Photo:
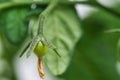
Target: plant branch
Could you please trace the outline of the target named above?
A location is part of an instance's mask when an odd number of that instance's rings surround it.
[[[60,1],[59,2],[59,3],[67,5],[71,5],[72,6],[76,4],[84,4],[89,5],[95,7],[97,7],[106,11],[110,13],[115,16],[120,18],[120,13],[119,12],[107,7],[105,7],[105,6],[101,4],[96,1],[70,1],[62,0]],[[0,11],[13,7],[26,6],[28,5],[29,6],[32,4],[36,4],[41,6],[45,6],[50,4],[51,1],[47,0],[49,1],[41,1],[37,0],[39,1],[26,1],[12,2],[8,2],[0,3]]]
[[[29,5],[28,6],[32,4],[36,4],[42,6],[48,5],[51,1],[41,1],[37,0],[39,1],[25,1],[13,2],[9,1],[9,2],[0,3],[0,11],[13,7],[25,6]],[[61,1],[63,0],[59,1],[59,3],[69,5],[74,5],[78,3],[81,4],[79,3],[84,4],[89,2],[87,1],[78,1],[80,2],[74,1],[76,2],[70,1],[63,1],[65,0]]]
[[[84,4],[88,5],[102,9],[105,11],[106,11],[115,16],[120,18],[120,12],[114,10],[110,8],[103,5],[96,1],[68,1],[70,2],[66,1],[62,1],[62,3],[70,5],[79,4]]]
[[[120,18],[120,13],[119,12],[112,9],[103,5],[96,1],[73,1],[68,3],[69,4],[84,4],[88,5],[102,9],[105,11],[106,11],[115,16]]]
[[[95,3],[97,4],[93,4],[97,7],[103,9],[103,10],[108,12],[113,15],[120,18],[120,13],[117,11],[116,11],[113,9],[106,7],[103,5],[97,2]]]
[[[0,11],[13,7],[25,6],[29,5],[28,6],[32,4],[35,4],[43,6],[44,5],[46,5],[50,2],[44,1],[25,1],[13,2],[9,1],[9,2],[0,3]]]

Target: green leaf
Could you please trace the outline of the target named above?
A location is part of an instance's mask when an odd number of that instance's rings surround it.
[[[95,12],[88,16],[83,22],[85,24],[83,24],[86,30],[86,33],[92,33],[91,36],[92,34],[94,38],[94,34],[100,34],[101,32],[97,30],[100,30],[98,27],[102,27],[101,30],[102,32],[108,36],[112,38],[109,40],[114,41],[116,41],[116,43],[114,47],[116,48],[113,48],[117,51],[118,48],[118,52],[114,53],[117,54],[118,60],[120,58],[120,54],[119,49],[120,49],[118,45],[117,47],[118,44],[119,46],[119,44],[118,40],[115,40],[113,37],[117,37],[115,38],[119,39],[120,35],[120,23],[119,18],[112,15],[103,11],[99,11]],[[104,28],[104,31],[102,31],[102,28]],[[119,6],[116,8],[119,9]]]
[[[52,49],[50,50],[49,51],[47,55],[45,55],[45,60],[48,67],[51,72],[55,75],[59,75],[63,73],[67,68],[68,67],[72,57],[74,48],[76,44],[76,43],[81,36],[81,31],[80,27],[81,27],[80,21],[78,17],[74,8],[69,6],[67,6],[63,5],[59,7],[55,7],[57,8],[47,16],[44,26],[44,34],[48,41],[52,43],[53,43],[53,45],[60,51],[58,51],[61,56],[60,58]]]
[[[120,78],[120,76],[117,71],[116,66],[116,55],[114,53],[116,52],[115,45],[116,42],[108,41],[112,37],[105,36],[104,38],[103,36],[98,38],[91,38],[90,36],[86,35],[84,35],[84,36],[79,42],[77,46],[75,51],[76,51],[70,66],[67,70],[65,74],[63,74],[63,76],[65,79],[66,80],[79,80],[77,79],[82,80],[119,80]],[[114,46],[112,45],[113,43],[114,45]]]
[[[4,28],[5,26],[5,32],[8,39],[10,41],[14,44],[20,44],[20,42],[22,42],[25,38],[27,35],[28,22],[26,21],[25,20],[26,16],[28,12],[28,10],[23,8],[19,9],[11,9],[8,11],[7,12],[5,15],[5,23]]]
[[[120,76],[116,68],[117,58],[116,54],[117,52],[117,46],[118,40],[120,36],[120,34],[117,33],[107,34],[103,32],[109,29],[112,29],[119,28],[120,22],[119,24],[119,19],[107,13],[101,11],[97,11],[90,15],[86,18],[84,19],[82,23],[83,25],[84,34],[83,36],[77,44],[76,48],[75,49],[75,55],[73,56],[73,60],[72,60],[70,65],[65,74],[62,75],[63,78],[65,78],[65,80],[120,80]]]

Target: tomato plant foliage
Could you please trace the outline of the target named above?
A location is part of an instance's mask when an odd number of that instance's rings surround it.
[[[27,38],[29,43],[29,41],[33,41],[33,36],[34,38],[37,34],[39,37],[39,41],[36,46],[32,49],[34,53],[36,53],[38,57],[43,57],[44,62],[46,67],[48,67],[48,72],[52,73],[52,75],[56,76],[59,78],[63,78],[66,80],[119,80],[120,76],[116,68],[117,57],[116,55],[117,51],[116,48],[119,37],[119,33],[106,33],[107,30],[112,29],[118,29],[120,25],[119,20],[119,18],[112,15],[112,14],[116,15],[116,12],[100,6],[96,4],[96,0],[83,0],[77,3],[91,4],[90,5],[97,7],[101,7],[101,9],[105,10],[105,9],[112,13],[113,14],[106,13],[102,10],[94,12],[88,16],[84,19],[81,20],[76,11],[74,4],[77,4],[76,0],[69,2],[69,0],[57,0],[51,0],[45,0],[40,2],[36,2],[32,0],[28,0],[24,2],[23,1],[15,0],[7,1],[9,0],[0,0],[0,43],[1,41],[0,47],[3,52],[0,51],[0,61],[5,60],[9,66],[10,66],[11,70],[7,71],[8,70],[4,65],[0,63],[0,64],[4,69],[0,67],[0,71],[6,69],[5,72],[0,72],[0,80],[10,79],[11,80],[15,80],[16,77],[13,70],[12,65],[13,58],[17,53],[17,52],[20,48],[21,47],[25,47],[21,44],[24,44],[24,40]],[[46,40],[43,40],[43,42],[47,42],[45,46],[41,43],[42,39],[41,35],[45,35],[44,36]],[[57,55],[53,49],[53,46],[58,52],[60,56],[60,57]],[[40,22],[41,16],[45,17],[44,22]],[[4,73],[7,72],[11,73],[9,77],[7,77],[8,73]],[[37,8],[31,9],[29,6],[36,7]],[[39,34],[39,31],[42,31],[43,28],[43,32]],[[37,4],[35,6],[31,3]],[[52,2],[56,1],[56,2],[52,4]],[[119,8],[115,9],[118,10]],[[2,49],[1,47],[3,44]]]

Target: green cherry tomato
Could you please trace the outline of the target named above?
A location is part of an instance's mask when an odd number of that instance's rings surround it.
[[[44,45],[39,41],[34,49],[34,53],[39,57],[41,57],[45,55],[48,51],[48,46]]]

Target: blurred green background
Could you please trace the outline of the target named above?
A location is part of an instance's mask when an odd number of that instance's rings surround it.
[[[116,14],[111,13],[101,8],[85,5],[80,5],[80,4],[75,6],[79,17],[79,23],[81,24],[80,28],[82,32],[82,35],[74,48],[72,59],[69,66],[64,74],[63,74],[59,76],[54,76],[49,72],[46,69],[46,72],[48,76],[45,80],[95,80],[120,80],[120,64],[118,60],[118,56],[117,56],[119,52],[118,42],[120,38],[120,30],[119,32],[120,24],[120,16],[116,16]],[[24,56],[20,59],[19,56],[18,52],[21,47],[23,47],[23,43],[30,33],[29,30],[30,25],[27,25],[30,23],[29,19],[32,15],[36,15],[45,9],[45,6],[38,6],[35,10],[31,10],[29,6],[26,7],[17,7],[5,10],[0,10],[0,80],[23,80],[28,79],[32,80],[32,79],[36,80],[40,80],[40,79],[36,70],[36,63],[37,59],[34,54],[33,56],[28,59]],[[109,0],[103,1],[105,0],[99,0],[100,2],[101,3],[107,7],[109,7],[113,10],[120,12],[120,1],[114,0]],[[119,31],[115,32],[107,33],[106,31],[110,30],[114,30],[115,29]],[[4,3],[4,2],[8,0],[0,0],[0,4]],[[26,74],[23,72],[28,71],[31,70],[30,72],[26,72]],[[34,77],[31,79],[29,78]],[[34,67],[29,67],[32,66]],[[32,74],[33,71],[33,76]]]

